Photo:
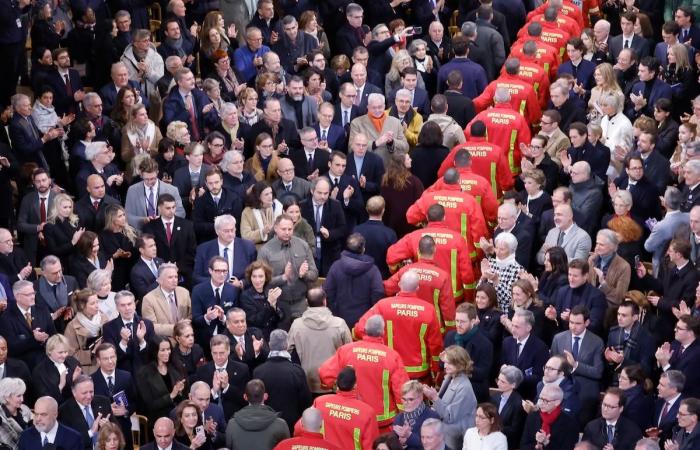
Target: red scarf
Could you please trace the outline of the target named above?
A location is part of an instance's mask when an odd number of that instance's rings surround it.
[[[559,416],[561,412],[561,405],[559,405],[549,413],[540,410],[540,416],[542,421],[542,425],[541,429],[547,434],[551,434],[551,426],[556,420]]]

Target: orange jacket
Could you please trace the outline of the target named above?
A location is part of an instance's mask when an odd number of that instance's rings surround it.
[[[375,411],[369,404],[358,399],[355,392],[339,391],[335,394],[322,395],[314,400],[313,406],[321,411],[323,422],[323,433],[326,440],[335,445],[331,448],[339,447],[344,450],[371,450],[373,442],[379,435],[379,431]],[[326,447],[309,447],[309,449],[320,449]],[[301,450],[307,447],[297,447]]]
[[[450,273],[450,277],[453,294],[456,299],[460,299],[464,296],[468,297],[475,287],[475,278],[471,263],[470,250],[465,239],[457,232],[452,230],[443,222],[428,222],[427,227],[412,232],[404,236],[397,242],[387,249],[387,264],[391,266],[396,265],[406,260],[418,261],[418,245],[421,238],[426,235],[433,237],[436,244],[436,252],[433,260],[437,266]]]
[[[336,353],[323,363],[319,368],[319,376],[322,383],[327,386],[333,386],[339,372],[346,366],[353,366],[356,372],[358,397],[372,407],[376,414],[376,422],[382,427],[391,424],[402,406],[401,399],[401,389],[404,383],[409,379],[401,357],[399,353],[385,345],[380,337],[364,336],[362,340],[344,345],[337,349]],[[341,445],[344,449],[352,448]]]
[[[518,75],[502,74],[499,78],[489,83],[484,92],[473,100],[474,105],[477,112],[482,111],[493,104],[493,98],[497,88],[504,88],[509,91],[511,98],[510,103],[514,109],[527,119],[529,123],[533,125],[539,123],[541,115],[541,109],[534,89],[532,83],[521,80]]]
[[[533,40],[537,47],[536,59],[548,74],[550,81],[556,79],[558,67],[561,60],[558,49],[538,38],[534,38],[531,36],[527,36],[515,42],[511,48],[510,56],[520,58],[521,62],[526,55],[522,52],[522,48],[528,40]]]
[[[472,162],[471,169],[476,175],[486,179],[490,186],[491,194],[500,199],[503,191],[507,191],[513,187],[514,181],[508,161],[508,156],[500,146],[487,142],[484,138],[476,137],[471,137],[466,143],[455,146],[444,160],[438,171],[438,176],[442,177],[447,170],[454,165],[454,159],[457,152],[461,149],[465,149],[469,151],[472,157]],[[491,220],[496,220],[497,210]],[[440,178],[435,184],[441,183]]]
[[[489,233],[481,208],[474,197],[467,192],[463,192],[460,185],[446,185],[444,190],[425,192],[406,212],[407,223],[415,225],[427,221],[427,212],[429,207],[437,203],[441,204],[445,210],[445,223],[452,229],[460,232],[461,236],[466,239],[471,248],[478,248],[480,237],[487,238]]]
[[[423,300],[433,305],[437,315],[441,333],[443,334],[455,327],[455,314],[456,302],[450,284],[450,278],[449,273],[437,266],[432,259],[427,259],[423,258],[417,262],[406,265],[384,282],[385,292],[387,296],[392,296],[400,292],[399,281],[405,272],[409,270],[415,271],[418,275],[420,279],[419,288],[416,295]]]
[[[538,22],[542,25],[542,32],[540,38],[540,40],[548,44],[557,49],[560,61],[568,60],[566,53],[566,44],[571,35],[562,27],[558,24],[542,20]],[[517,36],[518,40],[522,39],[528,36],[527,29],[528,22],[520,31]]]
[[[493,184],[486,178],[474,172],[471,167],[456,168],[460,175],[460,184],[462,191],[466,192],[472,195],[480,205],[485,219],[491,228],[495,226],[499,204],[497,198],[496,170],[495,166],[492,172],[489,166],[489,175],[494,177]],[[445,183],[440,177],[434,184],[427,189],[429,191],[444,189]],[[504,166],[510,173],[505,156],[501,150],[502,159]],[[472,168],[475,159],[472,155]],[[450,151],[450,155],[455,156]]]
[[[469,134],[472,122],[479,120],[483,121],[487,130],[487,141],[500,147],[506,152],[511,175],[516,175],[520,173],[520,164],[521,158],[520,143],[530,145],[531,133],[528,122],[508,104],[499,104],[499,105],[481,112],[468,124],[465,130],[465,136],[468,142],[472,140]],[[483,176],[482,172],[476,172]]]
[[[353,330],[356,337],[362,337],[365,333],[365,324],[371,316],[378,314],[384,318],[386,324],[384,338],[384,343],[399,353],[404,361],[406,371],[411,379],[419,379],[428,375],[436,376],[439,370],[439,355],[443,348],[437,312],[432,303],[424,300],[415,293],[410,293],[401,291],[395,296],[381,299],[364,314],[358,321]]]
[[[565,15],[571,18],[578,24],[579,28],[583,28],[586,26],[584,21],[582,12],[580,7],[576,6],[570,0],[565,0],[562,5],[562,10],[561,8],[560,13]],[[544,13],[547,7],[550,6],[548,2],[539,6],[529,13],[526,18],[526,22],[529,22],[536,16]]]
[[[577,36],[576,37],[580,36],[582,31],[582,27],[578,23],[575,18],[573,18],[560,11],[557,17],[557,22],[563,30],[567,31],[571,37]],[[544,22],[544,14],[537,14],[532,16],[532,18],[528,18],[527,23],[536,22]],[[527,32],[525,30],[525,35]]]
[[[295,437],[286,439],[278,443],[273,450],[300,450],[304,449],[325,450],[343,450],[337,445],[332,443],[325,439],[322,433],[314,433],[301,429],[297,431],[295,426]]]
[[[520,60],[520,68],[518,78],[532,86],[538,98],[541,109],[545,109],[549,98],[549,88],[550,84],[549,75],[541,63],[537,58],[523,54],[517,58]],[[502,67],[501,76],[505,75],[505,67]]]

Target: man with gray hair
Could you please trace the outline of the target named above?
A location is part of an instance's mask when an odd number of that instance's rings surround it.
[[[104,180],[106,194],[118,200],[121,199],[120,189],[125,179],[118,167],[112,162],[115,157],[114,151],[108,143],[103,141],[92,141],[86,145],[85,152],[85,157],[88,163],[83,163],[75,178],[75,187],[78,192],[85,192],[87,188],[87,180],[90,175],[97,174]]]
[[[373,408],[377,416],[377,421],[380,427],[389,426],[399,412],[398,406],[402,403],[402,386],[409,380],[401,354],[384,344],[384,333],[385,325],[383,317],[378,313],[366,319],[364,327],[365,332],[361,340],[349,343],[341,347],[318,368],[319,376],[323,385],[332,386],[337,381],[340,388],[341,380],[339,376],[349,366],[353,367],[357,378],[357,395]],[[388,381],[382,386],[376,382],[381,379]]]
[[[342,7],[336,8],[330,6],[323,9],[330,9],[327,19],[335,23],[335,27],[337,31],[335,35],[335,48],[337,54],[343,54],[350,58],[352,57],[354,49],[359,46],[367,46],[371,37],[363,28],[364,9],[361,5],[354,3],[348,3],[345,9],[345,17],[346,21],[339,20],[338,16],[342,15]],[[336,3],[329,3],[332,5]],[[330,30],[335,28],[328,28]]]
[[[155,331],[159,335],[172,337],[174,325],[179,321],[185,319],[191,319],[191,301],[189,291],[182,287],[178,286],[178,269],[176,263],[163,263],[158,268],[157,287],[143,297],[142,312],[143,317],[153,322]]]
[[[383,95],[378,93],[373,93],[368,96],[367,105],[367,114],[356,118],[351,122],[349,139],[352,142],[357,134],[361,133],[365,134],[368,138],[369,151],[374,152],[383,158],[385,167],[387,166],[392,153],[399,152],[407,152],[409,147],[402,123],[398,118],[390,116],[385,110],[385,99]],[[378,131],[375,126],[373,120],[383,120],[382,128]]]
[[[569,261],[576,259],[587,260],[592,246],[590,235],[574,222],[574,214],[571,205],[563,203],[554,208],[554,227],[549,230],[546,235],[545,241],[537,254],[537,260],[539,264],[543,264],[545,252],[550,248],[557,246],[563,248],[567,255]]]
[[[681,212],[688,212],[695,206],[700,205],[700,160],[692,159],[683,166],[683,172],[685,184],[681,192],[683,200],[681,206]],[[694,146],[696,154],[697,154],[700,147],[696,145]]]
[[[576,419],[563,411],[558,410],[565,396],[559,385],[549,384],[543,387],[537,403],[539,410],[531,412],[526,419],[520,446],[521,449],[547,448],[560,450],[573,449],[579,438],[579,427]]]
[[[183,66],[181,58],[175,55],[171,55],[165,59],[164,65],[165,67],[164,75],[157,81],[156,85],[159,95],[164,99],[176,84],[174,76]]]
[[[128,87],[133,88],[137,94],[134,100],[134,104],[143,103],[148,107],[148,100],[142,98],[140,94],[141,88],[138,82],[131,79],[127,66],[124,62],[119,61],[112,64],[110,73],[111,77],[111,82],[102,87],[98,92],[103,102],[103,113],[109,116],[117,105],[117,97],[120,90]],[[163,74],[161,69],[161,74],[158,78]],[[150,37],[148,42],[150,45]]]
[[[73,381],[71,389],[72,397],[63,402],[58,411],[58,419],[64,424],[79,432],[82,436],[83,446],[85,450],[93,449],[98,440],[100,428],[111,420],[116,423],[116,419],[113,415],[111,407],[112,399],[104,396],[94,394],[94,382],[90,376],[83,374],[78,376]]]
[[[33,413],[33,426],[24,430],[20,435],[17,445],[17,450],[34,450],[45,448],[49,445],[66,450],[84,450],[83,441],[80,434],[74,430],[58,422],[58,405],[56,400],[49,396],[39,397],[35,403]]]
[[[50,312],[55,325],[58,332],[63,332],[65,326],[72,316],[71,314],[64,314],[65,310],[70,309],[69,301],[73,292],[78,290],[78,284],[76,280],[73,276],[63,274],[63,269],[61,260],[57,257],[53,255],[48,255],[41,260],[40,266],[42,270],[42,275],[38,280],[34,281],[35,297],[37,304],[45,306]]]
[[[395,96],[395,104],[390,107],[389,112],[389,117],[396,117],[401,123],[404,129],[404,134],[411,149],[417,145],[419,133],[423,124],[423,118],[412,106],[412,96],[410,91],[404,87],[396,91]]]
[[[27,95],[23,94],[14,94],[11,99],[13,114],[9,124],[9,134],[14,152],[17,156],[21,163],[36,163],[40,168],[48,169],[49,166],[43,152],[44,145],[64,135],[63,128],[59,127],[50,128],[46,133],[42,133],[32,117],[32,106],[31,101]]]
[[[549,355],[549,350],[544,342],[539,338],[531,334],[535,321],[533,313],[529,310],[517,309],[514,314],[509,330],[512,334],[504,339],[501,354],[501,364],[511,365],[519,368],[524,373],[524,378],[518,389],[519,393],[527,400],[531,400],[535,398],[537,384],[543,377],[545,364]]]
[[[677,229],[682,226],[687,227],[689,226],[693,210],[695,210],[695,218],[697,222],[698,231],[700,231],[700,207],[695,208],[689,213],[680,211],[682,200],[681,192],[675,187],[670,186],[666,189],[663,200],[666,212],[662,220],[654,224],[650,234],[644,244],[645,250],[653,254],[652,262],[654,276],[658,276],[659,267],[667,248]],[[690,235],[691,248],[697,248],[697,244],[694,237]],[[691,258],[694,262],[696,258]]]
[[[341,448],[325,439],[322,433],[324,424],[323,418],[319,409],[312,406],[304,410],[301,419],[301,428],[299,432],[294,433],[295,436],[280,442],[276,449],[307,449],[341,450]]]
[[[449,450],[445,441],[445,435],[442,422],[436,418],[427,418],[421,425],[420,431],[421,445],[424,450]]]
[[[306,56],[319,45],[318,40],[305,32],[299,30],[299,26],[296,18],[292,15],[288,15],[282,18],[281,23],[282,32],[276,42],[272,44],[271,49],[280,56],[281,64],[287,73],[291,74],[295,74],[299,73],[309,65]]]
[[[144,101],[148,101],[152,97],[159,95],[157,85],[164,76],[164,61],[162,57],[156,50],[156,48],[151,41],[151,32],[146,29],[137,29],[134,34],[133,41],[124,51],[121,57],[121,61],[125,63],[130,81],[138,84],[138,88]]]
[[[267,360],[253,370],[253,378],[262,380],[267,388],[268,399],[267,404],[280,413],[280,417],[284,419],[292,432],[296,423],[306,408],[311,406],[312,398],[304,369],[297,364],[292,362],[289,350],[288,334],[285,330],[276,329],[271,332],[269,340],[269,347],[270,351]]]
[[[594,250],[588,260],[591,269],[588,275],[590,284],[600,289],[606,297],[608,304],[606,323],[610,323],[614,321],[613,313],[624,299],[629,286],[631,274],[631,268],[628,262],[617,253],[619,238],[616,232],[609,229],[602,229],[597,234]]]

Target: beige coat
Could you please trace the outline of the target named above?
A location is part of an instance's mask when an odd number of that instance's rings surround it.
[[[546,153],[548,153],[552,160],[560,166],[561,164],[558,156],[559,152],[563,150],[567,150],[571,145],[569,138],[562,132],[560,128],[557,128],[553,135],[548,141],[547,145],[545,149]]]
[[[387,145],[382,145],[373,150],[375,140],[379,138],[382,133],[393,132],[394,139],[393,142],[393,152],[408,152],[409,146],[405,136],[403,128],[399,119],[392,117],[386,117],[380,134],[378,133],[368,115],[364,115],[356,118],[350,123],[350,141],[352,141],[357,133],[365,133],[368,137],[369,149],[383,158],[385,166],[388,164],[391,153]]]
[[[275,236],[273,231],[267,236],[263,236],[261,232],[264,226],[262,217],[258,208],[246,207],[242,212],[240,224],[241,235],[243,238],[252,242],[256,245],[256,250],[258,250],[269,240],[271,236]],[[275,219],[284,212],[282,205],[276,198],[273,205],[272,224],[274,224]]]
[[[450,149],[451,149],[457,145],[462,144],[466,142],[464,131],[453,118],[446,114],[436,114],[434,113],[429,116],[426,122],[435,122],[441,129],[443,136],[443,145]]]
[[[156,334],[166,336],[172,337],[175,321],[172,319],[170,307],[159,286],[147,294],[143,297],[142,314],[143,318],[150,320],[154,323],[154,330]],[[185,319],[191,319],[191,299],[188,290],[182,287],[178,286],[175,291],[176,298],[180,320]]]
[[[89,334],[87,330],[79,321],[75,316],[67,325],[64,334],[68,341],[70,355],[76,358],[79,362],[82,370],[84,374],[90,375],[97,369],[97,365],[94,353],[88,347]],[[108,318],[102,313],[102,325],[108,321]]]
[[[628,290],[630,282],[631,272],[631,268],[628,262],[623,258],[616,254],[613,258],[607,271],[607,275],[605,278],[606,283],[602,286],[594,269],[597,255],[591,254],[588,261],[590,267],[589,274],[589,282],[594,286],[599,288],[605,295],[609,306],[619,306],[621,302],[625,299],[625,294]]]

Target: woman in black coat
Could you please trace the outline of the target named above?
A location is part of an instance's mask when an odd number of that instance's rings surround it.
[[[284,311],[277,304],[281,291],[280,287],[270,288],[269,283],[272,278],[272,270],[268,265],[260,261],[255,261],[247,267],[245,272],[247,284],[250,286],[241,293],[240,300],[240,306],[246,312],[246,316],[248,327],[253,327],[261,329],[266,340],[269,339],[270,332],[276,328],[278,323],[284,318]]]
[[[525,420],[526,414],[522,406],[522,398],[517,389],[524,378],[521,370],[514,366],[503,366],[500,370],[496,379],[497,388],[499,392],[491,396],[490,402],[498,408],[500,407],[501,399],[505,397],[505,403],[500,413],[501,423],[501,432],[506,436],[509,449],[516,449],[519,447]]]
[[[136,381],[136,386],[142,401],[141,405],[151,424],[161,417],[167,417],[175,405],[186,398],[187,381],[184,374],[179,371],[171,359],[172,347],[170,342],[167,338],[160,336],[155,336],[148,348],[151,362],[143,367],[137,372]]]
[[[46,341],[46,357],[38,364],[33,368],[32,377],[33,395],[37,398],[44,396],[48,396],[53,398],[57,401],[59,405],[72,398],[72,383],[83,371],[75,371],[80,365],[78,361],[71,356],[68,356],[69,346],[68,340],[61,334],[55,334]],[[61,373],[66,374],[61,377]]]
[[[568,259],[563,249],[559,247],[552,247],[545,252],[544,259],[544,271],[540,277],[538,283],[538,288],[537,293],[540,300],[545,304],[550,304],[550,299],[559,288],[568,284]]]
[[[106,256],[101,250],[100,243],[97,234],[91,231],[86,231],[82,233],[75,246],[75,251],[69,260],[70,275],[76,278],[79,286],[82,289],[87,286],[87,277],[96,269],[106,269],[111,271],[113,267],[112,260]]]
[[[181,320],[174,325],[173,334],[176,344],[172,352],[172,362],[179,371],[187,376],[188,380],[192,380],[198,367],[206,363],[204,356],[204,352],[201,346],[194,342],[194,332],[190,321],[186,320]]]
[[[654,398],[645,391],[646,377],[641,365],[635,364],[623,368],[619,377],[619,387],[624,391],[626,399],[625,406],[622,415],[633,421],[641,430],[645,430],[653,425],[653,417],[655,409]]]
[[[62,20],[54,21],[52,15],[51,4],[47,2],[39,11],[30,33],[32,44],[38,46],[45,47],[53,51],[60,47],[61,41],[65,34],[65,25]]]
[[[108,205],[105,211],[105,227],[99,234],[100,245],[105,254],[110,255],[114,264],[114,269],[112,279],[112,286],[115,292],[124,289],[129,280],[130,271],[133,262],[135,262],[138,254],[136,250],[135,243],[137,236],[137,231],[128,224],[126,212],[121,205]]]
[[[443,137],[442,132],[438,124],[433,122],[426,122],[421,129],[418,138],[418,143],[411,153],[412,164],[410,170],[420,180],[425,188],[432,186],[437,179],[438,170],[444,160],[451,151],[443,145]]]
[[[74,252],[74,248],[85,229],[79,229],[78,226],[79,217],[73,212],[74,203],[70,196],[62,193],[57,195],[49,210],[47,220],[43,230],[48,253],[56,256],[65,262]]]

